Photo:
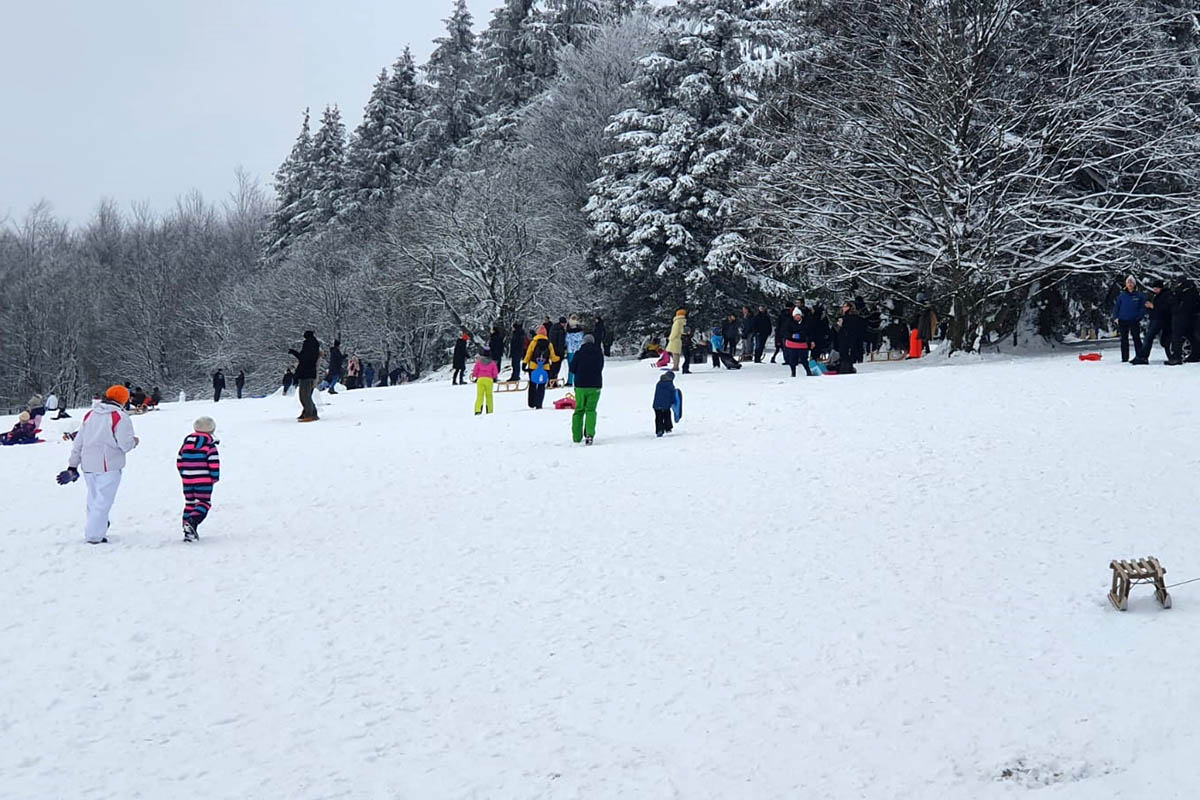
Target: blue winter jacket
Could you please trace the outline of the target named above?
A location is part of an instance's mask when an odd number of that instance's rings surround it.
[[[656,386],[653,403],[653,410],[662,410],[671,409],[674,405],[676,397],[676,390],[673,380],[660,379]]]
[[[1127,322],[1140,321],[1145,316],[1145,305],[1147,298],[1143,292],[1139,291],[1129,292],[1123,288],[1114,303],[1113,317],[1118,320]]]

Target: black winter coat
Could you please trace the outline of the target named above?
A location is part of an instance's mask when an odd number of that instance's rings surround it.
[[[754,331],[757,335],[761,336],[764,341],[772,335],[772,323],[769,315],[765,310],[757,313],[754,319]]]
[[[798,320],[790,315],[787,321],[783,328],[783,342],[791,341],[797,343],[812,343],[812,326],[809,317],[805,316]]]
[[[220,372],[214,374],[212,381],[213,387],[215,389],[224,389],[226,385],[224,377]]]
[[[1151,318],[1165,325],[1169,323],[1173,313],[1174,301],[1174,296],[1170,289],[1164,289],[1159,293],[1148,298],[1149,302],[1153,303],[1153,308],[1149,310]]]
[[[574,374],[574,385],[578,388],[591,388],[598,389],[602,388],[602,373],[604,365],[604,358],[603,353],[598,344],[592,342],[583,344],[575,354],[572,362]]]
[[[235,383],[236,387],[240,389],[244,387],[245,381],[245,377],[243,373],[239,373],[235,379]]]
[[[1174,300],[1171,309],[1172,319],[1177,320],[1192,320],[1200,311],[1200,295],[1192,281],[1184,281],[1174,296]]]
[[[299,352],[289,349],[289,353],[298,359],[298,364],[294,374],[297,381],[308,379],[315,380],[317,376],[317,365],[320,355],[320,342],[313,336],[306,336]]]
[[[460,337],[455,343],[452,359],[452,369],[459,370],[465,369],[467,356],[467,344],[466,340]]]
[[[865,320],[856,313],[843,315],[841,327],[838,334],[837,349],[840,354],[848,358],[856,358],[861,354],[863,341],[866,335],[866,327]]]
[[[548,333],[548,338],[556,354],[561,357],[565,357],[566,349],[566,331],[565,326],[561,323],[555,323]]]
[[[345,358],[339,346],[335,345],[331,348],[329,359],[329,368],[331,373],[340,375],[345,362]]]
[[[520,325],[516,325],[510,335],[510,339],[509,344],[510,348],[509,353],[511,358],[515,361],[520,361],[524,356],[527,348],[526,337],[524,332]]]
[[[603,345],[606,340],[607,331],[606,326],[603,320],[598,319],[595,324],[593,330],[593,335],[597,343]]]
[[[788,324],[792,318],[792,310],[790,307],[782,310],[776,320],[775,331],[774,331],[776,346],[781,346],[785,336],[785,332]]]
[[[489,349],[492,359],[498,363],[500,362],[504,355],[505,339],[504,334],[497,329],[491,336],[489,340]]]

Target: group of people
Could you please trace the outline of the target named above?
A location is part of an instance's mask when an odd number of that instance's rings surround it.
[[[219,402],[222,393],[226,388],[226,381],[223,370],[219,369],[212,375],[213,398],[215,402]],[[236,395],[238,399],[242,399],[246,380],[244,371],[240,371],[235,378],[235,383]]]
[[[813,364],[820,360],[828,360],[822,370],[851,375],[868,354],[879,346],[879,312],[868,309],[862,298],[842,302],[839,320],[831,326],[821,306],[811,306],[798,299],[773,318],[764,305],[755,312],[745,305],[740,316],[731,313],[705,333],[699,335],[688,323],[687,308],[679,308],[673,317],[664,349],[654,337],[644,348],[640,357],[668,359],[674,369],[688,375],[695,361],[711,356],[713,368],[739,369],[741,361],[763,362],[768,341],[774,342],[771,364],[781,355],[795,377],[797,367],[803,367],[807,375],[814,374]]]
[[[127,386],[115,385],[110,387],[84,416],[80,428],[75,434],[67,468],[57,475],[56,481],[63,486],[83,477],[87,488],[84,536],[88,544],[107,544],[111,513],[129,453],[139,445],[139,439],[135,434],[130,412],[131,394]],[[182,527],[184,542],[195,542],[198,538],[198,528],[211,510],[213,488],[220,478],[219,454],[215,437],[216,423],[205,415],[195,421],[192,432],[186,435],[178,453],[177,464],[184,496]]]
[[[1134,277],[1130,275],[1115,300],[1112,317],[1116,320],[1119,333],[1122,361],[1137,365],[1147,365],[1155,340],[1159,341],[1165,352],[1167,365],[1176,366],[1188,362],[1200,361],[1200,340],[1196,337],[1200,324],[1200,292],[1190,278],[1179,279],[1173,287],[1168,287],[1165,281],[1156,278],[1150,285],[1149,294],[1140,290]],[[1144,337],[1141,323],[1148,318]],[[1184,347],[1185,341],[1191,351],[1185,354]],[[1130,346],[1131,339],[1133,345],[1132,360]]]

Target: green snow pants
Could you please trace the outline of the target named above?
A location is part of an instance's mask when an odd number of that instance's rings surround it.
[[[597,415],[596,411],[601,391],[597,388],[575,388],[575,395],[576,406],[572,416],[572,436],[575,443],[581,442],[585,434],[589,437],[594,437],[596,426]]]

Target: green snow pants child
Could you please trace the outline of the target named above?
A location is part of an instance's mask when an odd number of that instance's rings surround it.
[[[581,442],[585,435],[590,440],[594,437],[595,433],[597,415],[596,411],[601,390],[597,388],[576,388],[574,393],[576,406],[572,416],[572,436],[575,443]]]

